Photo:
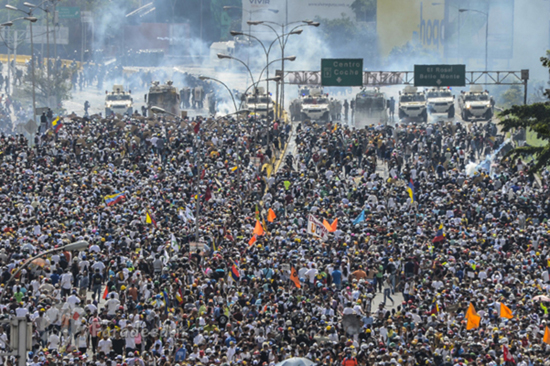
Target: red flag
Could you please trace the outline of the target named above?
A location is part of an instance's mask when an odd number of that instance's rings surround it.
[[[208,202],[211,198],[211,188],[209,187],[208,186],[205,194],[205,201]]]
[[[108,285],[106,285],[102,298],[102,299],[106,299],[107,297],[107,295],[109,291]]]
[[[75,321],[78,320],[78,319],[80,316],[78,312],[76,312],[73,314],[73,318]]]
[[[515,361],[513,357],[510,353],[506,345],[503,345],[503,357],[505,362],[506,362],[510,361],[515,363]]]
[[[200,130],[201,122],[202,121],[198,120],[195,125],[194,128],[194,133],[197,134],[198,134]]]
[[[201,173],[200,179],[204,179],[205,175],[205,169],[203,169]]]

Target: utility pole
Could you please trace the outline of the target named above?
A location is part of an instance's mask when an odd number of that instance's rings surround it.
[[[54,63],[57,58],[57,49],[56,34],[56,30],[58,19],[58,15],[56,9],[56,0],[54,0],[52,1],[53,5],[53,30],[54,50]]]
[[[31,61],[32,81],[32,85],[33,85],[32,89],[33,111],[33,121],[36,121],[36,108],[35,79],[35,67],[34,50],[33,33],[33,29],[32,22],[30,22],[30,27],[31,55]]]
[[[10,341],[9,348],[12,350],[7,355],[17,356],[17,366],[26,366],[27,356],[27,352],[32,351],[32,322],[28,322],[26,317],[13,317],[8,320],[1,321],[0,323],[10,323]]]
[[[16,71],[17,63],[17,55],[18,37],[18,32],[16,29],[14,32],[14,41],[13,45],[14,53],[14,57],[13,61],[14,65],[14,76],[18,75],[17,74],[17,69]]]
[[[284,111],[285,101],[285,62],[283,61],[281,66],[282,70],[281,83],[281,97],[280,95],[281,100],[280,103],[281,111]],[[288,24],[288,0],[286,0],[285,5],[285,21],[283,25],[282,26],[282,34],[285,34],[285,25]],[[285,44],[283,44],[282,51],[282,56],[281,56],[284,60],[285,56]]]

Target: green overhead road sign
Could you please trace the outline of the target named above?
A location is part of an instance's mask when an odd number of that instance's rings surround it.
[[[322,86],[363,86],[363,59],[321,59],[321,82]]]
[[[465,86],[465,65],[414,65],[414,86],[421,87],[438,87],[461,86]]]
[[[57,7],[57,11],[59,19],[73,19],[80,18],[80,7],[67,7],[59,6],[61,7]]]

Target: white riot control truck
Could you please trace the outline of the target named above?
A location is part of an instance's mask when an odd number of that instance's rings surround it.
[[[133,113],[133,99],[131,96],[131,91],[125,92],[122,85],[113,85],[113,89],[110,93],[106,90],[105,107],[105,117],[113,115],[111,114],[130,115]]]
[[[483,119],[488,121],[492,119],[493,113],[494,101],[487,91],[480,85],[472,85],[469,92],[462,92],[458,99],[458,103],[462,119],[467,122],[471,119]]]
[[[406,86],[403,91],[399,93],[398,115],[400,119],[419,120],[417,121],[427,122],[427,109],[425,93],[422,91],[418,91],[416,87],[412,86]]]
[[[273,118],[274,114],[274,103],[270,95],[268,95],[263,87],[257,87],[254,93],[250,94],[250,93],[242,96],[242,109],[246,109],[250,111],[250,114],[253,114],[261,118],[266,118],[269,114],[269,118]]]
[[[330,102],[328,96],[324,94],[322,88],[310,88],[308,94],[301,93],[300,99],[301,111],[301,121],[308,119],[312,121],[330,122]]]
[[[454,106],[455,97],[448,88],[434,88],[426,91],[426,97],[427,103],[428,113],[433,114],[447,114],[447,118],[454,118],[455,112],[455,104]]]

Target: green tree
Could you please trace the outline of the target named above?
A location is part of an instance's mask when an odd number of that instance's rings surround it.
[[[501,95],[499,99],[499,104],[504,108],[509,108],[514,105],[518,105],[523,103],[523,89],[518,85],[513,85],[503,93]]]
[[[536,103],[528,105],[514,105],[500,113],[500,120],[499,124],[502,128],[503,132],[508,132],[514,129],[524,128],[533,132],[539,140],[544,142],[539,146],[528,146],[518,147],[510,151],[506,156],[512,158],[533,156],[535,159],[535,163],[531,170],[533,172],[537,172],[550,165],[550,101],[543,103]],[[541,57],[542,65],[550,69],[550,51],[547,51],[546,57]],[[550,88],[543,94],[550,99]]]
[[[35,86],[36,104],[37,108],[45,106],[52,108],[52,110],[58,110],[63,102],[71,98],[70,70],[68,69],[61,72],[52,72],[48,81],[47,74],[45,68],[35,68]],[[23,83],[21,87],[15,88],[14,95],[16,98],[25,100],[31,103],[32,99],[32,75],[29,71],[23,78]],[[50,101],[48,101],[48,96],[50,97]]]

